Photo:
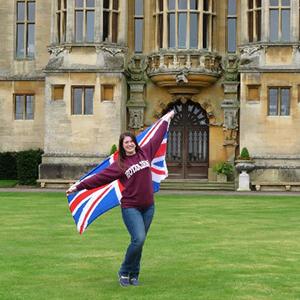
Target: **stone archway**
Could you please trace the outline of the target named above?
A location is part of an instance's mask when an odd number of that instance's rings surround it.
[[[189,100],[183,102],[178,99],[176,102],[170,103],[164,112],[174,109],[176,113],[170,125],[167,153],[167,160],[170,178],[191,179],[208,179],[209,140],[209,122],[207,114],[200,104]]]

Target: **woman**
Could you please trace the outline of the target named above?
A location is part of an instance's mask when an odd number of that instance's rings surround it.
[[[124,260],[118,273],[120,286],[139,285],[138,279],[140,271],[140,264],[143,246],[145,239],[153,218],[154,212],[154,205],[152,181],[151,168],[151,162],[161,143],[167,130],[169,119],[174,116],[174,110],[164,116],[164,121],[151,140],[145,146],[140,147],[137,142],[135,136],[128,132],[121,134],[119,141],[119,153],[118,160],[104,170],[74,185],[67,190],[67,196],[71,193],[85,189],[92,189],[110,183],[118,178],[125,188],[122,193],[121,206],[123,220],[131,237],[131,242],[127,249]]]

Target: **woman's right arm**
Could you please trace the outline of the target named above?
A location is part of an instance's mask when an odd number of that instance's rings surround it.
[[[122,170],[121,170],[118,165],[116,161],[113,164],[100,172],[93,175],[84,179],[80,182],[76,183],[69,188],[66,192],[67,195],[85,189],[89,190],[94,188],[99,187],[112,182],[115,180],[119,179],[123,174]]]

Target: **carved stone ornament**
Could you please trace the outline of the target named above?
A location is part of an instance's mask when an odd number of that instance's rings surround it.
[[[225,72],[224,75],[224,80],[227,81],[238,81],[238,76],[239,58],[236,56],[234,55],[230,55],[224,59],[223,64],[223,68]]]
[[[111,47],[104,45],[98,45],[100,46],[96,46],[96,52],[100,52],[101,50],[107,52],[113,56],[114,56],[125,51],[124,50],[123,48]]]
[[[129,77],[134,81],[141,81],[145,80],[145,72],[147,68],[147,66],[146,59],[143,57],[132,57],[129,63],[128,62],[127,71],[128,77]]]
[[[143,127],[143,115],[144,111],[143,108],[129,108],[129,128],[135,129],[139,129]]]
[[[224,127],[227,129],[236,129],[238,127],[238,123],[237,110],[233,109],[225,109],[224,112]]]
[[[182,85],[186,83],[188,83],[188,77],[187,79],[188,71],[189,70],[183,70],[177,74],[176,77],[176,82],[178,85]]]
[[[256,52],[263,48],[263,46],[262,45],[259,45],[255,46],[246,46],[240,49],[240,51],[242,55],[244,54],[248,56],[251,56]]]
[[[66,47],[60,46],[50,46],[49,48],[48,46],[48,52],[51,53],[49,54],[53,56],[57,56],[66,49],[64,48]]]

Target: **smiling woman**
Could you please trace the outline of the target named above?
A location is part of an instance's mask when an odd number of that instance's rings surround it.
[[[140,271],[140,264],[143,247],[154,213],[154,202],[151,163],[154,159],[166,134],[170,120],[176,113],[172,110],[161,119],[152,131],[150,129],[148,143],[143,143],[140,148],[134,135],[130,132],[126,132],[120,135],[119,142],[119,150],[118,159],[105,169],[93,175],[87,177],[67,190],[67,195],[82,190],[91,190],[113,182],[118,179],[120,184],[124,188],[122,192],[121,205],[122,215],[124,223],[131,237],[130,245],[128,246],[124,260],[118,272],[120,286],[138,285],[138,279]]]

